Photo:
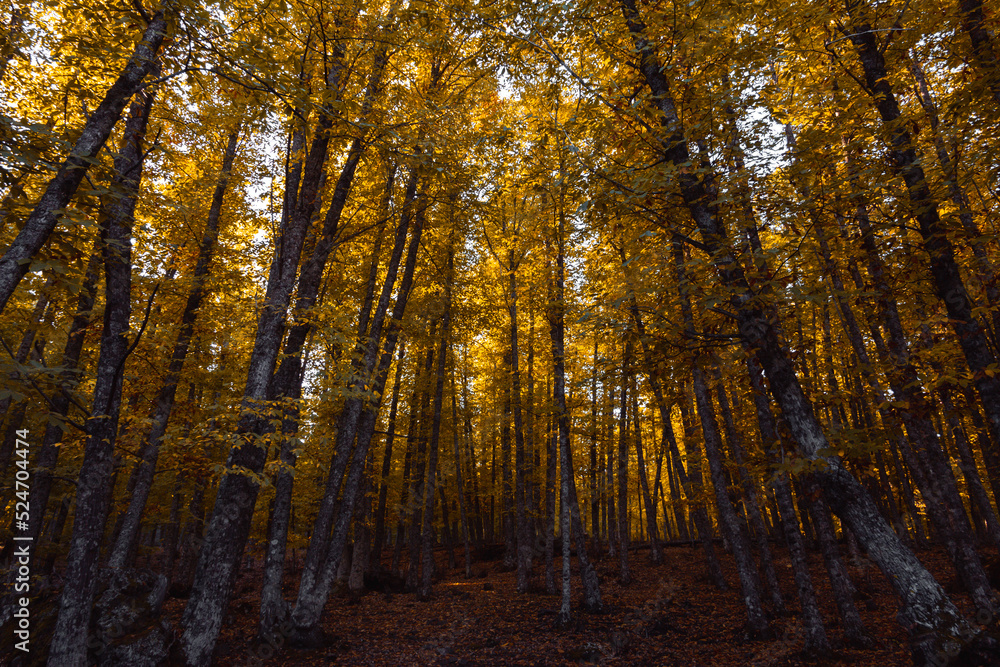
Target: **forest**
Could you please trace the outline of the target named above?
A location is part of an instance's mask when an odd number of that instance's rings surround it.
[[[1000,26],[998,0],[228,0],[0,0],[0,665],[607,665],[1000,665]]]

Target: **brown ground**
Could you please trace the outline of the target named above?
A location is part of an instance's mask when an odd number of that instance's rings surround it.
[[[618,561],[605,558],[597,563],[606,613],[598,616],[576,613],[573,626],[563,631],[552,628],[560,597],[540,593],[517,595],[513,572],[503,572],[501,560],[474,563],[475,579],[465,580],[463,568],[445,571],[430,602],[418,602],[412,594],[369,593],[356,600],[343,595],[331,597],[323,623],[331,643],[322,650],[273,649],[252,642],[256,627],[259,573],[249,569],[242,577],[220,638],[216,665],[233,665],[651,665],[876,665],[883,667],[911,664],[904,631],[895,621],[896,606],[885,580],[870,563],[861,562],[850,570],[859,591],[858,608],[874,642],[867,650],[845,647],[820,555],[810,554],[810,564],[834,652],[817,660],[803,657],[796,615],[773,619],[776,639],[749,642],[743,635],[745,612],[739,600],[737,575],[730,558],[722,562],[731,590],[719,593],[708,581],[700,548],[683,546],[666,548],[664,566],[651,567],[645,547],[630,554],[634,583],[624,587],[617,582]],[[920,557],[951,592],[952,571],[942,551],[921,552]],[[797,611],[788,556],[779,550],[776,563],[790,609]],[[184,601],[169,600],[166,611],[175,625]],[[965,612],[971,612],[963,595],[952,595]],[[579,596],[578,578],[574,560],[574,606]],[[444,551],[437,551],[440,564],[445,565]]]

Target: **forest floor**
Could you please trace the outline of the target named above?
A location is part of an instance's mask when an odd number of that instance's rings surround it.
[[[368,593],[360,597],[331,596],[322,624],[330,642],[321,650],[276,649],[255,643],[260,574],[251,567],[242,573],[217,648],[216,666],[255,665],[637,665],[876,665],[883,667],[911,664],[905,631],[896,622],[897,605],[885,579],[870,562],[858,561],[849,569],[859,591],[857,605],[873,642],[863,650],[844,646],[836,609],[820,554],[810,553],[810,565],[833,652],[818,659],[803,656],[791,570],[787,552],[776,550],[776,564],[786,602],[794,614],[773,619],[774,639],[752,642],[744,636],[745,611],[739,597],[736,569],[730,557],[723,554],[723,568],[731,588],[723,593],[710,584],[700,546],[666,547],[663,566],[650,565],[646,548],[631,551],[632,584],[623,587],[618,581],[618,560],[605,557],[596,563],[606,612],[595,616],[578,612],[579,576],[573,559],[574,622],[566,630],[553,628],[561,597],[542,593],[516,594],[514,572],[504,571],[501,559],[473,563],[473,579],[465,579],[460,548],[456,550],[459,568],[448,570],[444,549],[436,552],[440,575],[430,601],[418,602],[413,594]],[[966,614],[972,614],[967,597],[954,591],[954,574],[942,549],[918,554]],[[184,600],[170,599],[164,609],[176,626]],[[291,571],[286,591],[291,599],[298,572]],[[539,579],[543,564],[535,561],[535,576]],[[561,559],[555,558],[557,583]]]

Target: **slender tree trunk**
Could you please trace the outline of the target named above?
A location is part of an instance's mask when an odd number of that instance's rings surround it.
[[[780,513],[778,518],[789,552],[798,597],[801,605],[803,623],[805,630],[805,650],[813,654],[819,654],[830,649],[808,567],[805,546],[799,526],[787,473],[774,474],[772,483],[775,493],[775,499]],[[762,447],[773,465],[780,463],[780,446],[775,420],[764,391],[763,378],[753,356],[748,354],[746,360]]]
[[[599,534],[599,509],[598,474],[598,456],[597,452],[598,434],[597,384],[598,332],[596,324],[595,323],[592,363],[591,392],[591,423],[589,457],[590,470],[589,485],[590,495],[589,499],[591,519],[592,533],[596,541]]]
[[[269,392],[280,349],[305,237],[319,204],[320,187],[328,150],[330,118],[322,116],[300,173],[293,173],[286,181],[285,205],[280,235],[277,240],[260,313],[233,445],[228,456],[196,570],[192,591],[181,620],[184,630],[179,642],[186,661],[191,667],[206,665],[210,660],[249,532],[259,487],[255,477],[235,473],[244,469],[258,475],[265,465],[267,450],[259,444],[259,436],[267,431],[271,412],[268,408]],[[333,68],[328,86],[335,87],[338,70]]]
[[[45,318],[45,314],[51,303],[49,290],[53,288],[54,278],[50,277],[41,291],[27,323],[26,330],[22,336],[21,342],[16,351],[13,360],[16,365],[8,377],[12,385],[20,379],[21,375],[17,366],[25,364],[32,350],[39,327]],[[0,422],[5,418],[13,399],[12,394],[0,399]],[[9,462],[10,452],[0,456],[0,473],[5,472]]]
[[[515,492],[517,567],[517,590],[522,593],[527,592],[529,584],[532,565],[532,546],[526,502],[525,477],[526,469],[530,461],[525,455],[526,449],[522,416],[517,313],[518,288],[516,278],[517,265],[514,260],[513,248],[508,255],[509,322],[511,357],[510,367],[511,375],[511,404],[513,415],[515,442]]]
[[[553,372],[553,398],[555,433],[558,442],[560,469],[560,532],[562,540],[562,604],[555,623],[560,627],[566,627],[571,620],[570,584],[571,532],[570,501],[570,489],[573,474],[570,465],[570,446],[569,437],[570,423],[565,394],[564,293],[564,189],[560,194],[555,263],[552,285],[553,297],[550,301],[547,314],[552,344]]]
[[[848,575],[847,570],[841,557],[828,507],[818,485],[812,480],[807,478],[804,482],[805,489],[810,498],[809,503],[809,511],[816,526],[817,538],[826,566],[846,637],[854,645],[865,645],[870,641],[866,635],[854,601],[856,590]]]
[[[471,410],[469,406],[468,379],[467,373],[463,369],[462,380],[463,404],[463,425],[464,437],[469,460],[469,469],[472,482],[473,506],[473,514],[475,518],[473,525],[475,529],[477,543],[481,548],[484,543],[483,512],[480,500],[478,467],[473,440],[473,435],[471,417]]]
[[[570,480],[569,498],[571,525],[575,539],[583,589],[582,608],[588,613],[600,613],[604,610],[599,585],[599,581],[596,571],[591,562],[587,552],[588,542],[577,495],[575,480],[571,475]],[[574,470],[571,447],[567,454],[569,469]]]
[[[426,485],[422,537],[422,575],[417,597],[424,600],[430,597],[432,582],[433,556],[432,547],[434,528],[434,500],[444,396],[445,372],[449,350],[451,329],[452,285],[454,273],[454,226],[449,244],[444,290],[444,310],[441,317],[441,331],[437,359],[432,420],[429,444],[428,467],[428,476]],[[442,500],[442,507],[446,530],[448,525],[446,503]]]
[[[715,494],[721,532],[732,548],[737,565],[743,599],[747,609],[748,619],[747,627],[752,636],[766,636],[771,632],[761,601],[762,587],[747,539],[741,528],[730,498],[722,463],[722,444],[717,421],[705,377],[699,360],[695,359],[691,372],[697,410],[702,426],[703,440]],[[684,261],[682,245],[674,241],[674,255],[677,284],[681,294],[681,310],[687,338],[694,341],[696,333],[689,293],[688,280],[684,273]]]
[[[726,439],[740,476],[740,480],[744,493],[744,503],[757,544],[761,568],[773,610],[778,614],[784,614],[786,611],[775,569],[768,539],[768,531],[761,513],[761,506],[756,484],[751,478],[746,466],[741,439],[736,429],[735,423],[726,392],[722,374],[717,364],[713,364],[712,369],[717,386],[716,394],[720,412],[722,413]]]
[[[468,580],[472,576],[471,567],[470,532],[466,502],[465,485],[463,478],[463,470],[460,441],[460,425],[457,406],[457,383],[455,377],[455,364],[453,360],[451,377],[452,391],[452,417],[453,451],[456,479],[456,495],[457,493],[464,552],[464,560],[465,576]]]
[[[682,485],[689,499],[701,497],[703,493],[703,479],[700,459],[694,435],[695,431],[690,419],[686,391],[682,389],[682,399],[680,403],[681,418],[684,430],[683,439],[687,455],[688,467],[686,473],[680,454],[672,424],[667,432],[667,436],[674,462],[674,466],[680,476]],[[706,562],[711,578],[719,590],[728,590],[728,586],[723,575],[720,562],[714,546],[712,524],[705,503],[699,500],[694,506],[692,512],[694,525],[706,556]]]
[[[59,381],[59,391],[52,396],[50,418],[44,432],[42,442],[33,464],[35,472],[29,496],[29,511],[26,531],[16,531],[16,524],[12,522],[10,533],[29,539],[24,540],[36,546],[30,549],[29,568],[33,568],[43,533],[43,523],[48,505],[54,480],[53,476],[60,450],[59,446],[65,427],[61,420],[66,418],[72,403],[70,392],[76,387],[78,380],[77,368],[83,347],[86,331],[90,324],[102,259],[103,238],[98,234],[82,280],[75,314],[71,322],[63,353]],[[0,626],[8,623],[14,611],[13,578],[16,568],[10,568],[10,594],[0,601]],[[14,543],[9,541],[6,552],[10,552]],[[43,573],[50,571],[47,564],[43,569]],[[54,564],[54,556],[48,559]]]
[[[659,533],[656,516],[657,512],[655,504],[650,492],[647,472],[644,459],[637,393],[634,386],[635,380],[633,375],[633,385],[632,408],[635,436],[635,443],[637,459],[638,477],[642,495],[646,510],[646,522],[650,544],[650,556],[653,563],[659,565],[662,561],[662,556],[660,552]]]
[[[962,28],[970,38],[974,63],[984,76],[986,84],[990,91],[994,103],[1000,106],[1000,74],[992,37],[986,23],[982,0],[959,0],[959,8],[962,15]]]
[[[97,564],[101,540],[110,508],[113,453],[118,427],[124,368],[129,346],[127,335],[131,313],[132,227],[144,161],[143,143],[154,94],[151,89],[139,93],[131,108],[119,154],[115,161],[115,185],[123,191],[123,196],[109,206],[107,219],[103,226],[106,306],[91,414],[86,423],[87,438],[83,462],[78,479],[76,506],[72,535],[58,617],[50,646],[48,664],[54,667],[82,667],[87,664],[87,639],[96,586]]]
[[[53,303],[47,299],[47,295],[43,295],[36,304],[29,327],[22,338],[21,344],[14,358],[16,364],[23,364],[30,356],[32,361],[45,367],[44,349],[47,341],[45,337],[36,335],[41,327],[51,325],[53,313]],[[7,421],[2,444],[0,444],[0,477],[6,473],[11,461],[27,411],[29,400],[20,400],[12,411],[3,410],[7,413]],[[20,373],[14,371],[12,379],[20,379]],[[47,288],[54,280],[50,278],[47,282]],[[9,407],[10,396],[5,401]]]
[[[748,542],[742,530],[729,497],[721,457],[721,439],[707,386],[701,369],[696,366],[692,369],[693,385],[704,438],[705,451],[709,464],[719,516],[720,529],[732,548],[737,565],[743,599],[747,609],[748,619],[747,627],[752,636],[766,637],[770,631],[761,600],[761,584]]]
[[[619,536],[615,509],[616,505],[614,490],[614,473],[615,469],[614,448],[614,390],[612,386],[609,390],[609,398],[607,411],[608,425],[606,444],[606,471],[605,494],[606,518],[606,534],[608,550],[608,555],[613,559],[616,555],[615,544],[618,540]],[[621,390],[624,396],[624,386]]]
[[[392,458],[394,442],[396,434],[396,422],[405,351],[405,341],[401,341],[397,355],[396,368],[388,418],[387,429],[379,489],[378,501],[375,522],[373,550],[371,556],[373,562],[377,568],[381,566],[381,556],[385,540],[385,525],[389,478],[392,467]]]
[[[369,569],[370,543],[371,534],[370,529],[371,501],[370,492],[372,484],[371,464],[366,465],[369,469],[365,474],[360,491],[361,496],[354,527],[354,539],[350,561],[350,571],[347,583],[348,589],[352,595],[360,595],[364,589],[364,575]]]
[[[407,525],[407,518],[411,505],[410,493],[412,464],[416,446],[416,418],[421,388],[419,383],[420,361],[420,355],[418,350],[415,368],[416,377],[409,402],[409,414],[406,441],[407,446],[404,458],[396,536],[391,566],[391,571],[396,574],[400,573],[402,550],[406,535]]]
[[[985,522],[989,541],[995,547],[1000,549],[1000,522],[990,502],[989,497],[983,485],[975,459],[970,447],[965,430],[961,424],[950,395],[950,389],[946,387],[940,393],[943,407],[946,413],[949,428],[952,432],[956,448],[959,454],[959,464],[965,479],[972,506],[977,509],[981,517]]]
[[[434,366],[434,349],[438,320],[434,320],[430,327],[422,379],[425,384],[421,394],[417,438],[410,483],[411,506],[409,510],[408,529],[408,551],[409,565],[407,570],[406,585],[407,590],[416,591],[420,581],[420,541],[423,525],[423,515],[428,502],[426,497],[428,425],[431,420],[429,413],[430,407],[430,389],[426,386],[430,383]]]
[[[515,569],[517,559],[517,538],[515,513],[514,484],[511,468],[511,434],[512,392],[509,378],[503,385],[503,409],[500,436],[501,502],[500,522],[504,540],[503,568],[508,569]],[[504,356],[504,365],[511,369],[513,363],[511,351],[509,349]]]
[[[617,509],[619,564],[619,581],[624,585],[630,584],[632,580],[628,559],[629,545],[629,519],[627,510],[628,488],[628,412],[629,402],[627,392],[631,383],[629,379],[632,351],[632,342],[630,333],[626,333],[626,338],[622,358],[621,397],[619,413],[619,439],[617,468],[618,486]]]
[[[556,514],[556,478],[558,466],[558,439],[551,423],[552,419],[550,414],[549,425],[545,438],[547,447],[546,458],[545,525],[545,582],[546,592],[551,595],[557,593],[554,571],[554,549]]]
[[[940,121],[936,104],[931,95],[922,66],[912,51],[909,57],[910,69],[917,83],[918,98],[928,117],[933,135],[935,150],[942,170],[946,176],[949,195],[958,212],[958,217],[976,261],[976,275],[991,308],[990,324],[984,320],[983,328],[989,332],[991,323],[994,349],[1000,349],[1000,287],[997,283],[997,270],[989,255],[989,251],[980,230],[973,217],[969,201],[958,180],[957,161],[952,160],[940,131]],[[996,95],[1000,95],[1000,86],[995,81],[993,85]],[[963,0],[962,5],[968,5],[970,0]],[[995,68],[995,57],[993,63]]]
[[[367,311],[363,305],[359,319],[359,342],[349,387],[371,386],[386,317],[412,219],[413,223],[409,250],[417,252],[412,239],[419,239],[422,228],[425,203],[417,194],[419,175],[415,168],[411,173],[404,195],[404,201],[385,278],[369,331]],[[337,437],[330,469],[306,554],[300,581],[300,595],[313,589],[327,556],[330,533],[338,511],[337,502],[364,408],[364,399],[353,397],[346,400],[337,422]]]

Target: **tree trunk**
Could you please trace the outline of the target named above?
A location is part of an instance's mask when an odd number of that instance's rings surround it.
[[[385,540],[385,524],[389,477],[392,467],[392,457],[394,442],[396,434],[396,422],[405,351],[405,341],[401,341],[397,355],[396,368],[390,406],[379,488],[378,501],[375,519],[374,540],[371,558],[376,567],[381,567],[381,556]]]
[[[517,265],[514,259],[514,252],[512,248],[508,254],[509,324],[511,356],[510,368],[511,374],[511,404],[513,415],[515,442],[515,493],[517,565],[516,583],[518,592],[525,593],[528,589],[532,565],[532,546],[526,501],[526,487],[525,476],[527,467],[530,463],[525,454],[526,450],[522,417],[517,312],[518,289],[516,278]]]
[[[591,531],[596,541],[599,534],[599,510],[598,471],[598,456],[597,452],[598,434],[597,384],[598,334],[597,325],[595,324],[592,364],[591,391],[591,421],[589,459],[590,468],[589,485],[590,495],[589,500],[591,519]]]
[[[826,634],[808,567],[805,545],[799,527],[787,473],[774,474],[772,483],[779,512],[778,518],[788,549],[798,596],[801,606],[803,623],[805,631],[805,649],[807,653],[818,655],[831,649]],[[781,463],[780,448],[775,420],[765,395],[762,376],[753,356],[748,354],[746,361],[762,447],[772,465]]]
[[[860,616],[854,603],[855,588],[849,577],[841,556],[830,517],[829,509],[819,488],[813,480],[806,478],[804,484],[809,498],[809,510],[816,528],[817,538],[829,576],[845,635],[849,642],[858,646],[867,645],[870,641],[865,632]]]
[[[547,310],[547,318],[549,323],[553,364],[553,401],[555,430],[559,451],[560,473],[560,531],[562,542],[562,603],[556,622],[557,627],[566,627],[571,620],[570,584],[571,580],[570,566],[571,550],[570,488],[573,478],[573,473],[570,467],[570,444],[569,440],[570,422],[565,393],[564,296],[564,203],[561,196],[556,242],[555,275],[552,284],[553,297]]]
[[[729,497],[721,456],[722,443],[706,382],[701,368],[696,363],[692,370],[693,385],[697,407],[702,427],[703,439],[715,494],[721,532],[732,548],[741,585],[742,597],[747,609],[748,620],[747,628],[752,637],[767,637],[771,631],[764,612],[761,597],[761,584],[747,539],[742,530]],[[684,321],[690,326],[694,323],[689,317],[690,305]]]
[[[453,226],[449,243],[444,290],[444,310],[441,317],[441,330],[435,377],[433,412],[429,444],[428,467],[428,476],[426,485],[422,535],[422,575],[417,595],[419,599],[426,600],[431,596],[433,560],[432,546],[434,531],[434,501],[440,436],[443,411],[445,372],[449,349],[451,329],[452,285],[454,273],[454,237],[455,231]],[[445,503],[441,502],[447,530],[447,511]]]
[[[430,384],[434,363],[434,349],[438,320],[434,320],[430,327],[422,379],[425,385],[421,393],[418,429],[416,440],[415,456],[411,470],[410,493],[412,499],[408,522],[409,533],[408,538],[408,552],[409,564],[406,577],[406,588],[410,591],[416,591],[420,582],[421,537],[423,528],[423,514],[428,501],[426,496],[428,427],[430,420],[430,391],[426,384]]]
[[[650,557],[654,565],[662,564],[659,542],[659,533],[656,516],[657,512],[656,507],[650,492],[648,478],[644,458],[638,402],[634,376],[633,375],[632,400],[632,408],[635,436],[635,445],[637,458],[638,476],[642,495],[646,510],[646,522],[650,544]]]
[[[514,483],[511,468],[511,426],[512,404],[512,390],[509,379],[503,386],[503,410],[500,434],[501,490],[501,509],[500,518],[504,541],[503,568],[508,569],[515,569],[517,559],[517,537],[515,512]],[[504,365],[511,369],[513,364],[511,351],[509,349],[504,356]]]
[[[464,562],[465,576],[468,580],[472,576],[471,567],[470,533],[468,515],[466,504],[465,484],[463,478],[459,420],[457,405],[457,384],[455,376],[455,361],[453,361],[451,378],[452,390],[452,415],[453,451],[456,479],[456,494],[458,498],[458,502],[464,552]]]
[[[154,91],[146,90],[139,94],[131,108],[119,154],[115,161],[114,185],[122,191],[122,196],[109,206],[107,218],[103,226],[106,306],[91,414],[86,423],[87,439],[83,462],[78,479],[75,516],[58,616],[50,645],[48,665],[82,667],[87,664],[87,639],[96,584],[97,566],[101,540],[110,508],[113,453],[118,428],[124,367],[129,350],[128,332],[131,312],[132,228],[145,155],[142,146],[154,97]]]
[[[412,505],[415,501],[410,498],[410,491],[413,462],[416,446],[416,424],[418,407],[421,388],[419,381],[420,365],[420,354],[418,350],[415,366],[415,374],[419,377],[415,378],[413,390],[408,402],[409,412],[406,441],[407,442],[403,468],[395,544],[390,569],[395,575],[400,573],[402,550],[406,535],[407,527],[407,518]]]
[[[578,500],[575,479],[570,475],[569,495],[571,527],[575,538],[583,591],[582,606],[585,612],[597,614],[602,613],[604,609],[599,586],[599,581],[596,571],[589,558],[587,550],[587,534],[583,525],[582,516]],[[567,452],[569,470],[574,470],[571,447]]]
[[[982,0],[959,0],[959,8],[962,14],[962,28],[970,37],[974,63],[984,76],[986,84],[990,91],[994,103],[1000,105],[1000,78],[998,70],[997,58],[991,34],[986,24]]]
[[[361,476],[377,417],[378,404],[370,405],[359,415],[356,446],[350,461],[335,462],[342,476],[344,468],[351,463],[346,479],[338,478],[336,469],[331,471],[334,479],[329,478],[323,503],[332,505],[338,497],[342,479],[343,497],[333,523],[333,530],[325,558],[317,561],[324,564],[312,586],[306,587],[305,570],[299,588],[299,595],[291,619],[299,636],[315,636],[321,613],[327,599],[343,545],[346,541]],[[427,199],[422,196],[418,202],[402,278],[390,318],[380,316],[386,311],[380,305],[372,327],[373,337],[382,330],[384,318],[386,332],[381,355],[371,377],[370,391],[372,396],[382,395],[399,336],[407,302],[413,286],[413,276],[426,214]],[[314,528],[313,539],[325,534]],[[382,293],[388,302],[387,289]],[[348,459],[346,449],[343,459]]]
[[[238,419],[234,444],[228,456],[196,570],[192,591],[181,620],[184,629],[180,641],[185,660],[191,667],[206,665],[210,661],[249,532],[259,487],[255,478],[235,471],[247,470],[257,475],[263,470],[267,452],[259,443],[259,436],[267,431],[271,412],[268,408],[269,391],[280,349],[305,237],[319,203],[320,187],[328,150],[330,119],[323,115],[301,169],[301,187],[297,172],[286,180],[285,205],[281,228],[272,259],[263,303],[258,316],[256,334]],[[336,84],[338,67],[330,72],[331,83]]]
[[[545,587],[548,594],[553,595],[557,593],[554,571],[554,551],[556,512],[556,478],[558,466],[558,439],[551,423],[551,414],[545,440],[547,445],[546,456],[545,523]],[[560,516],[560,526],[562,520]]]
[[[349,387],[355,390],[360,386],[371,386],[373,373],[376,365],[381,337],[406,242],[411,219],[414,223],[413,237],[419,239],[425,203],[417,194],[419,173],[415,168],[411,173],[405,190],[404,201],[394,240],[394,246],[389,262],[370,330],[366,332],[366,310],[363,305],[359,319],[359,339]],[[337,423],[337,439],[319,510],[315,519],[301,574],[300,593],[313,589],[326,558],[330,533],[337,513],[337,502],[364,407],[362,398],[351,397],[346,400]]]
[[[780,614],[786,613],[768,539],[768,531],[761,513],[761,506],[756,484],[751,478],[746,466],[741,439],[736,429],[735,423],[725,389],[722,373],[717,363],[713,363],[712,370],[717,385],[716,397],[723,420],[726,437],[734,462],[738,468],[741,483],[744,493],[744,503],[757,544],[761,568],[769,596],[769,600],[775,613]]]
[[[631,383],[629,379],[632,351],[632,341],[630,332],[625,333],[626,338],[622,357],[621,396],[619,415],[619,435],[617,469],[618,487],[617,510],[619,565],[619,580],[622,585],[629,585],[632,580],[628,561],[629,543],[629,519],[627,510],[628,492],[628,412],[629,403],[627,391]]]

